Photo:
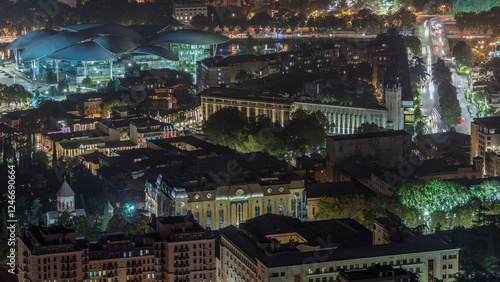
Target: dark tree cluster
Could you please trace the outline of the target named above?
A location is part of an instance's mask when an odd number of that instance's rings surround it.
[[[47,5],[43,2],[32,0],[18,1],[4,5],[0,11],[0,36],[18,36],[37,29],[46,28],[56,28],[60,26],[76,24],[80,22],[88,23],[111,22],[125,25],[144,24],[173,24],[177,23],[164,8],[162,5],[151,3],[141,3],[118,0],[108,1],[89,1],[84,4],[74,8],[60,2],[55,5]],[[46,6],[50,6],[48,10]]]
[[[274,123],[268,118],[264,116],[258,116],[254,118],[248,119],[237,108],[229,107],[220,110],[209,117],[204,126],[203,130],[209,137],[212,143],[231,147],[241,152],[261,152],[280,159],[289,159],[306,154],[319,153],[324,153],[326,134],[326,130],[330,126],[325,116],[319,112],[308,113],[302,110],[298,110],[292,113],[291,120],[286,123],[284,127]]]
[[[433,65],[433,78],[434,82],[438,84],[438,90],[439,100],[441,111],[441,119],[447,127],[452,127],[460,122],[461,114],[461,109],[460,104],[458,100],[456,87],[452,85],[451,78],[451,73],[450,69],[446,66],[444,60],[440,59]]]
[[[498,57],[494,57],[496,58],[493,58],[482,66],[485,71],[489,71],[492,72],[495,77],[497,81],[500,81],[500,58]]]
[[[454,16],[456,21],[456,26],[463,35],[464,31],[471,32],[475,34],[485,34],[489,31],[493,32],[492,33],[492,38],[500,37],[500,7],[494,7],[488,10],[483,10],[480,12],[462,12],[458,13]],[[489,2],[487,1],[472,1],[470,2],[478,3]]]
[[[464,41],[459,41],[453,48],[453,57],[455,58],[455,62],[460,66],[458,67],[465,67],[463,66],[469,67],[473,66],[474,62],[474,59],[472,50],[470,46]]]

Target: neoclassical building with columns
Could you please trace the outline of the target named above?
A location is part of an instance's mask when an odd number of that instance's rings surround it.
[[[253,218],[267,213],[290,216],[305,221],[307,220],[307,204],[304,181],[295,176],[284,167],[272,167],[272,165],[264,165],[266,158],[259,154],[250,162],[248,167],[241,166],[241,170],[234,169],[243,172],[235,173],[218,170],[218,163],[221,157],[215,157],[201,160],[213,164],[213,170],[204,171],[204,163],[200,164],[201,171],[181,177],[177,174],[159,173],[156,179],[150,179],[146,181],[145,194],[146,207],[150,214],[161,216],[186,215],[190,210],[201,226],[218,229],[233,225],[237,225]],[[222,157],[229,160],[226,167],[234,167],[232,161],[240,163],[242,158],[253,154],[238,154],[229,158]],[[211,171],[220,171],[215,174]]]
[[[293,99],[285,97],[271,95],[255,91],[226,88],[209,88],[201,93],[202,112],[205,120],[209,118],[209,116],[221,109],[227,107],[237,107],[248,118],[263,115],[271,119],[273,123],[278,123],[282,126],[289,120],[291,114],[294,110]]]
[[[327,134],[334,135],[355,133],[359,126],[364,123],[374,123],[383,128],[398,130],[413,128],[413,101],[402,101],[402,87],[387,85],[385,90],[386,96],[383,106],[374,104],[368,105],[341,105],[337,103],[323,103],[319,101],[309,100],[292,99],[284,95],[273,95],[256,91],[226,88],[211,88],[201,92],[201,108],[203,115],[203,120],[207,120],[212,114],[225,107],[236,107],[248,118],[264,115],[282,126],[290,119],[293,112],[299,109],[322,112],[332,126],[328,130]]]
[[[294,102],[294,109],[302,109],[308,111],[319,111],[323,113],[328,120],[330,124],[335,125],[329,129],[331,131],[326,133],[330,134],[353,134],[361,124],[368,122],[369,123],[374,123],[382,127],[387,128],[387,120],[388,112],[386,108],[381,106],[364,107],[340,105],[331,103],[329,104],[313,101],[309,101],[305,102]]]

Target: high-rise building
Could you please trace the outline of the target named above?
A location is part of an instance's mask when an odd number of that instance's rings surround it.
[[[88,236],[80,239],[72,228],[59,226],[45,227],[22,228],[18,238],[18,255],[19,277],[20,281],[83,281],[90,282],[105,281],[110,282],[133,281],[215,281],[215,240],[211,233],[204,229],[195,221],[192,213],[185,216],[171,217],[153,217],[148,226],[148,232],[143,231],[138,235],[129,236],[125,234],[109,234],[102,237],[96,242],[91,242]]]

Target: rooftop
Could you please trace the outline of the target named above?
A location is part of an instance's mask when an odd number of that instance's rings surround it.
[[[411,138],[411,134],[405,131],[401,130],[389,130],[385,131],[379,132],[374,132],[357,134],[341,135],[331,136],[327,137],[335,141],[351,140],[362,139],[377,138],[392,137],[403,136],[407,136]]]
[[[363,195],[374,195],[375,193],[367,187],[356,181],[346,181],[342,182],[316,183],[310,184],[306,184],[306,188],[307,194],[308,199],[313,198],[319,198],[322,196],[339,196],[356,195],[354,194]]]
[[[409,242],[397,243],[340,249],[321,250],[317,250],[313,252],[293,252],[293,256],[289,251],[288,253],[282,252],[266,256],[262,256],[259,258],[267,267],[277,267],[295,265],[300,265],[314,257],[322,257],[324,262],[331,261],[341,261],[353,259],[372,257],[390,256],[394,255],[416,253],[447,250],[457,250],[457,248],[437,237],[433,235],[413,236]]]
[[[234,99],[240,99],[252,101],[261,101],[277,103],[282,104],[293,104],[293,99],[281,96],[268,94],[256,91],[230,88],[210,88],[201,92],[201,96],[210,97],[222,97]]]
[[[457,172],[458,169],[463,168],[472,168],[472,165],[462,164],[452,164],[448,163],[445,159],[441,158],[437,159],[431,159],[422,161],[421,165],[415,165],[414,168],[415,170],[413,174],[416,176],[420,175],[424,175],[444,173],[450,173]]]
[[[474,118],[474,123],[484,125],[482,126],[491,127],[500,127],[500,116],[495,116],[497,117],[490,117],[478,118]]]
[[[74,197],[75,195],[74,191],[71,188],[67,182],[65,178],[61,186],[56,195],[59,197]]]

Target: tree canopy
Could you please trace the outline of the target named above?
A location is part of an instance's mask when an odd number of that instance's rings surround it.
[[[500,81],[500,57],[494,57],[483,66],[485,70],[493,72],[494,75],[497,81]]]
[[[380,132],[385,131],[387,130],[383,127],[376,125],[378,124],[366,122],[359,126],[356,132],[357,133],[361,133]]]
[[[258,151],[275,157],[279,159],[289,159],[296,156],[301,156],[305,154],[320,153],[324,152],[326,136],[326,132],[331,126],[324,115],[320,112],[315,112],[309,113],[300,109],[292,113],[289,121],[282,127],[278,124],[273,123],[270,119],[264,116],[259,116],[247,119],[243,113],[236,108],[228,107],[220,110],[216,112],[208,118],[204,125],[203,130],[209,137],[212,143],[228,146],[242,152]]]
[[[472,66],[474,62],[474,58],[473,56],[471,47],[464,41],[459,41],[453,48],[453,55],[457,64],[461,67],[465,66],[470,67]]]
[[[439,101],[441,109],[441,118],[444,124],[449,127],[453,126],[461,122],[460,121],[462,112],[459,101],[458,102],[456,87],[452,85],[450,81],[445,80],[439,84],[438,89]]]
[[[451,73],[450,69],[446,66],[444,60],[440,59],[438,59],[434,65],[433,63],[433,81],[438,84],[439,84],[445,80],[451,81]]]
[[[427,182],[423,181],[406,181],[396,186],[394,195],[390,197],[378,194],[371,196],[355,196],[348,199],[344,196],[322,197],[319,203],[319,212],[316,219],[340,218],[351,217],[357,219],[371,229],[371,219],[383,216],[390,216],[401,219],[408,227],[413,228],[423,225],[427,225],[427,230],[434,230],[440,227],[446,229],[459,226],[472,227],[476,221],[477,211],[484,207],[488,214],[498,215],[500,211],[500,195],[500,182],[493,180],[486,180],[479,184],[467,187],[450,180],[443,180],[438,178]]]

